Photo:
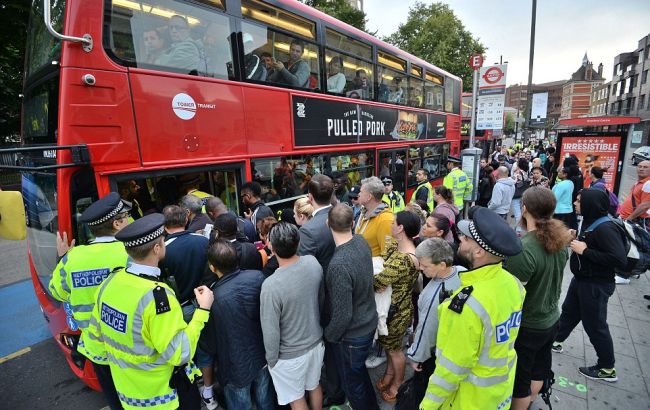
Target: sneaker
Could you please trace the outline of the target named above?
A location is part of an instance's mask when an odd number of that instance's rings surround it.
[[[579,367],[579,372],[586,377],[593,380],[603,380],[609,382],[616,382],[618,379],[614,368],[607,370],[608,369],[599,368],[596,366],[589,367]]]
[[[562,353],[563,351],[563,347],[561,343],[557,342],[553,342],[552,349],[553,352],[558,353]]]
[[[215,396],[213,395],[212,397],[208,398],[204,397],[203,392],[204,388],[202,389],[201,390],[201,397],[203,402],[206,406],[208,410],[215,410],[219,408],[219,406]]]
[[[626,285],[630,283],[630,279],[624,278],[620,276],[616,275],[615,276],[615,283],[618,284],[622,285]]]
[[[366,367],[369,368],[375,368],[379,366],[385,362],[387,360],[385,356],[381,357],[376,356],[372,355],[374,356],[369,356],[365,362]]]

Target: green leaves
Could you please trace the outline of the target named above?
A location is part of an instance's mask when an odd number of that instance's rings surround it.
[[[474,53],[484,54],[486,47],[467,30],[448,5],[441,3],[435,3],[428,5],[419,2],[410,8],[407,21],[399,26],[398,31],[382,39],[449,72],[462,78],[464,91],[471,91],[472,85],[472,70],[468,63],[470,55]]]
[[[360,30],[367,32],[366,25],[366,15],[362,10],[358,10],[352,6],[345,0],[299,0],[307,5],[315,8],[335,18],[353,26]]]

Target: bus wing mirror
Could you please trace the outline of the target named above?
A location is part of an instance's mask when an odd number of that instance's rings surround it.
[[[54,37],[60,40],[65,41],[79,42],[82,43],[82,49],[86,52],[92,51],[93,47],[93,40],[90,34],[85,34],[81,37],[69,36],[61,34],[56,31],[52,25],[51,18],[50,19],[51,9],[50,0],[43,0],[43,14],[44,22],[48,31]]]
[[[8,240],[24,240],[26,237],[26,223],[25,210],[22,195],[19,191],[0,191],[0,238]]]

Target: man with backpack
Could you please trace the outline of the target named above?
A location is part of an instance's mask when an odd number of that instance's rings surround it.
[[[626,238],[608,214],[610,202],[607,194],[599,189],[589,188],[581,191],[574,204],[577,212],[583,216],[582,228],[579,236],[571,242],[570,268],[573,275],[562,309],[557,336],[552,348],[554,352],[562,352],[562,344],[578,323],[582,321],[584,329],[595,349],[598,359],[597,363],[593,366],[578,368],[579,372],[589,379],[613,382],[618,380],[614,366],[615,362],[613,344],[607,321],[607,303],[615,289],[614,274],[616,268],[625,267],[627,263]]]

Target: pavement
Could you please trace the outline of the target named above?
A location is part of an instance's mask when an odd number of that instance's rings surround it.
[[[0,404],[0,408],[15,409],[103,409],[106,405],[102,395],[89,389],[73,375],[46,327],[33,291],[26,267],[25,242],[11,242],[0,240],[0,303]],[[611,383],[588,380],[577,372],[579,366],[593,365],[596,360],[595,353],[580,324],[564,344],[564,353],[553,355],[553,367],[557,381],[553,387],[552,404],[554,410],[601,410],[610,409],[625,410],[650,409],[650,310],[646,307],[650,303],[642,298],[643,294],[650,294],[650,282],[644,274],[640,279],[633,279],[631,285],[619,285],[610,300],[608,320],[614,343],[619,382]],[[369,371],[373,384],[382,376],[385,365]],[[564,274],[562,301],[572,276],[567,267]],[[530,408],[534,410],[548,408],[539,400]],[[393,409],[392,405],[382,402],[378,395],[381,410]],[[347,405],[331,407],[332,410],[349,409]],[[407,365],[407,379],[412,372]]]

